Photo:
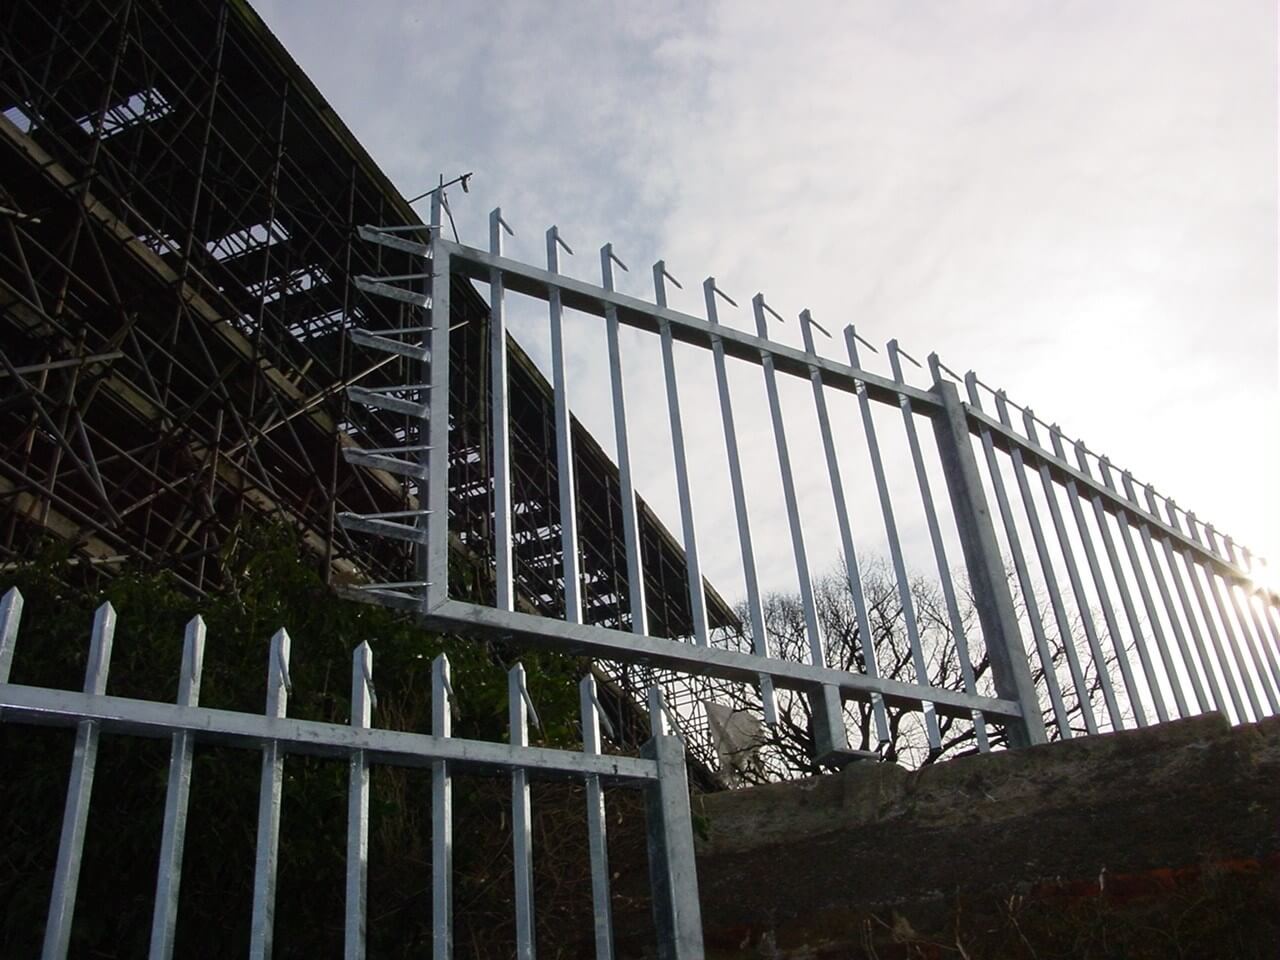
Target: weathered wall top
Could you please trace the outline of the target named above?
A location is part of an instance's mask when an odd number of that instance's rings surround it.
[[[1275,896],[1280,885],[1280,720],[1233,728],[1220,716],[1210,715],[1141,730],[965,758],[909,772],[888,764],[850,766],[833,776],[700,797],[696,810],[706,819],[699,864],[708,947],[729,955],[848,956],[882,941],[880,956],[892,956],[909,944],[945,944],[954,957],[958,938],[968,956],[1034,955],[1031,944],[1054,955],[1082,955],[1082,938],[1109,936],[1114,951],[1129,933],[1162,957],[1195,943],[1214,944],[1189,955],[1249,955],[1249,941],[1280,943]],[[1184,941],[1159,945],[1142,927],[1170,930]],[[1012,955],[998,945],[1006,940],[1019,945]]]

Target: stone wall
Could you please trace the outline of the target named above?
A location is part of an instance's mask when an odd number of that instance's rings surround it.
[[[943,956],[957,957],[1280,957],[1280,718],[1234,728],[1215,714],[1138,730],[950,761],[911,772],[891,764],[856,764],[834,775],[695,798],[702,911],[710,957]]]

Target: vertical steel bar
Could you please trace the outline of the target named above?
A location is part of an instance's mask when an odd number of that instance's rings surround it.
[[[1167,614],[1192,685],[1192,691],[1196,698],[1197,709],[1204,709],[1204,691],[1196,671],[1196,663],[1189,649],[1166,585],[1156,561],[1156,551],[1151,542],[1151,533],[1146,524],[1139,522],[1138,533],[1146,550],[1148,563]],[[1116,523],[1120,528],[1120,539],[1124,544],[1143,605],[1147,610],[1147,619],[1162,653],[1169,648],[1156,606],[1142,571],[1142,566],[1133,539],[1133,531],[1126,516],[1116,516]],[[1094,509],[1097,513],[1098,525],[1106,538],[1107,552],[1116,573],[1116,581],[1120,586],[1120,597],[1125,605],[1125,614],[1134,625],[1134,634],[1138,635],[1137,613],[1130,598],[1108,531],[1106,513],[1102,509],[1102,497],[1094,497]],[[1111,480],[1111,466],[1106,457],[1099,457],[1098,470],[1107,489],[1116,490]],[[1158,713],[1165,703],[1154,677],[1147,675],[1147,681]],[[1077,445],[1075,455],[1085,476],[1092,477],[1083,445]],[[1179,697],[1177,706],[1182,717],[1188,716],[1184,701]],[[1178,678],[1172,674],[1168,680],[1178,695],[1179,689]]]
[[[419,484],[419,504],[425,492],[429,513],[426,520],[428,531],[426,548],[418,548],[420,575],[427,582],[425,607],[429,610],[447,601],[449,585],[449,500],[448,453],[449,448],[451,276],[450,258],[435,241],[440,237],[441,204],[437,194],[433,194],[431,209],[431,302],[430,359],[423,364],[423,382],[429,383],[428,450],[422,454],[427,457],[428,480],[425,486]]]
[[[817,416],[836,513],[847,577],[851,593],[866,672],[874,679],[880,676],[874,639],[871,631],[857,554],[853,537],[848,505],[843,484],[824,387],[819,369],[815,364],[810,364],[809,369]],[[883,697],[874,693],[871,698],[873,719],[878,742],[884,744],[891,740]],[[801,313],[801,324],[806,352],[816,356],[808,311]]]
[[[1160,656],[1170,688],[1174,694],[1174,703],[1178,709],[1178,717],[1184,717],[1188,715],[1187,702],[1178,680],[1178,673],[1169,652],[1169,644],[1166,645],[1164,632],[1160,631],[1158,620],[1152,620],[1152,626],[1156,633],[1156,647],[1160,652]],[[1160,688],[1160,678],[1148,671],[1147,679],[1153,702],[1156,706],[1156,712],[1161,721],[1168,719],[1164,701]],[[1139,627],[1135,625],[1134,642],[1140,653],[1146,648],[1147,641]],[[1065,454],[1061,452],[1061,444],[1056,427],[1050,429],[1055,437],[1055,451],[1061,460],[1065,460]],[[1036,429],[1031,413],[1027,410],[1028,422],[1028,434],[1032,435],[1033,443]],[[1047,485],[1053,483],[1048,478],[1048,467],[1041,465],[1041,477]],[[1107,627],[1109,631],[1116,614],[1112,611],[1111,616],[1112,620],[1107,620]],[[1092,620],[1085,620],[1085,631],[1092,625]],[[1069,553],[1065,539],[1062,543],[1062,549]],[[1081,604],[1085,603],[1083,595],[1077,594]],[[1068,560],[1068,571],[1075,565]],[[1046,486],[1046,495],[1050,494],[1051,486]],[[1143,658],[1144,667],[1149,663],[1149,659]],[[1101,662],[1098,666],[1101,672],[1105,668]],[[1102,586],[1100,581],[1099,590],[1102,597]],[[1079,492],[1074,495],[1078,503]],[[1110,609],[1110,604],[1106,604],[1104,609]],[[1071,483],[1068,489],[1074,488],[1074,483]],[[1139,582],[1143,579],[1139,575]],[[1117,633],[1111,636],[1117,637]]]
[[[527,771],[523,768],[515,768],[512,773],[512,825],[514,892],[516,916],[516,960],[534,960],[535,952],[530,791]],[[508,673],[509,727],[509,741],[514,748],[528,747],[528,696],[524,667],[517,663]]]
[[[1123,729],[1123,720],[1097,632],[1088,597],[1084,589],[1061,510],[1055,486],[1047,465],[1042,461],[1038,470],[1044,495],[1075,599],[1081,622],[1095,667],[1106,707],[1114,729]],[[1024,411],[1024,425],[1029,442],[1040,448],[1034,413],[1027,407]],[[1078,502],[1078,492],[1072,498]]]
[[[660,316],[658,319],[670,425],[684,545],[687,578],[694,640],[704,646],[709,645],[709,628],[705,594],[696,538],[696,533],[674,357],[673,337],[669,321]],[[661,260],[652,265],[656,304],[661,308],[667,308],[665,280],[671,278]]]
[[[514,610],[512,554],[512,525],[510,469],[510,423],[509,412],[504,280],[501,270],[493,269],[490,274],[490,423],[492,440],[491,451],[494,497],[494,527],[496,567],[496,607],[508,611]],[[503,256],[502,236],[503,230],[511,233],[498,208],[491,212],[489,226],[490,252],[495,256]]]
[[[595,949],[597,960],[612,960],[614,954],[611,910],[606,821],[603,791],[598,775],[588,775],[585,779],[587,806],[588,837],[592,890]],[[598,755],[601,751],[601,712],[598,706],[595,678],[589,674],[580,681],[579,690],[584,753]]]
[[[966,693],[976,695],[976,682],[966,634],[961,616],[934,502],[932,495],[911,405],[905,394],[899,394],[899,404],[923,506],[942,591]],[[899,383],[905,383],[900,357],[900,348],[895,338],[885,344],[894,380]],[[977,746],[984,753],[990,749],[985,719],[980,711],[974,710],[971,714]],[[806,347],[811,353],[810,344],[806,341]],[[813,340],[810,332],[807,340]]]
[[[864,384],[858,383],[857,395],[867,446],[879,499],[899,597],[902,608],[917,684],[928,688],[930,680],[923,654],[914,607],[894,515],[891,498],[880,452],[870,401]],[[941,748],[941,736],[933,703],[923,702],[923,709],[927,739],[932,753]],[[860,369],[856,331],[851,324],[843,329],[851,365]]]
[[[654,735],[641,747],[641,756],[656,762],[658,780],[646,787],[646,823],[654,918],[658,933],[658,957],[662,960],[700,960],[703,956],[702,930],[690,807],[683,745],[678,738],[658,732],[662,727],[661,719],[650,719]],[[654,697],[651,690],[650,702],[662,707],[661,695]]]
[[[824,644],[804,539],[772,354],[763,348],[760,355],[787,514],[811,660],[815,665],[826,666]],[[809,694],[815,759],[836,765],[847,761],[850,751],[843,713],[843,699],[838,688],[827,683],[815,694]],[[769,340],[766,311],[781,320],[780,316],[765,304],[763,294],[757,293],[751,301],[758,335],[764,342]]]
[[[1156,716],[1163,721],[1169,717],[1157,678],[1151,670],[1151,663],[1144,640],[1142,624],[1130,593],[1128,581],[1107,520],[1107,513],[1100,494],[1094,493],[1089,499],[1100,537],[1115,579],[1116,589],[1120,594],[1120,604],[1134,636],[1134,648],[1138,650],[1138,659],[1143,668]],[[1120,539],[1124,541],[1125,552],[1129,557],[1129,565],[1132,569],[1152,630],[1158,638],[1158,643],[1164,644],[1164,636],[1156,610],[1133,543],[1133,533],[1124,517],[1119,517]],[[1147,716],[1129,658],[1117,628],[1108,620],[1107,627],[1115,647],[1116,663],[1120,663],[1120,670],[1139,727],[1147,726]],[[1093,480],[1093,475],[1089,467],[1088,452],[1083,443],[1075,442],[1075,459],[1079,464],[1081,473]],[[1101,571],[1096,569],[1097,557],[1092,551],[1088,569],[1093,571],[1098,594],[1102,595]],[[1107,469],[1107,458],[1102,456],[1097,462],[1105,482],[1110,487],[1110,473]],[[1053,443],[1058,456],[1065,461],[1065,454],[1061,452],[1061,434],[1054,432]],[[1157,576],[1155,562],[1152,557],[1152,573]],[[1076,525],[1083,521],[1083,517],[1076,516]],[[1196,678],[1196,672],[1192,666],[1192,679]],[[1160,583],[1162,591],[1166,587]]]
[[[1196,564],[1207,581],[1219,616],[1219,622],[1225,635],[1242,686],[1253,712],[1252,720],[1259,720],[1264,717],[1254,684],[1250,682],[1244,655],[1241,649],[1239,639],[1229,617],[1221,582],[1211,566]],[[1195,513],[1188,512],[1185,517],[1189,534],[1196,543],[1203,545],[1198,531]]]
[[[1277,635],[1266,614],[1268,600],[1264,592],[1253,578],[1253,564],[1251,556],[1247,548],[1242,548],[1243,562],[1238,557],[1236,548],[1230,537],[1226,537],[1225,542],[1229,559],[1244,569],[1251,579],[1241,585],[1255,628],[1257,639],[1265,652],[1271,671],[1272,679],[1280,686],[1280,659],[1277,655]]]
[[[1016,523],[990,430],[984,426],[979,429],[990,478],[1023,597],[1025,613],[1032,632],[1060,739],[1071,739],[1069,720],[1056,674],[1056,669],[1035,596],[1035,589],[1021,544]],[[965,377],[966,391],[970,405],[981,411],[976,374],[969,370]],[[1017,631],[1008,634],[1008,658],[1016,664],[1022,661],[1020,635]],[[934,389],[947,403],[949,395],[936,364],[934,370]],[[990,633],[984,624],[989,653],[992,647]],[[963,421],[963,439],[967,440],[967,422]],[[949,477],[948,484],[954,495],[955,481]],[[1029,701],[1020,696],[1019,701],[1026,705]],[[957,508],[957,519],[964,513]],[[1016,637],[1020,638],[1015,647],[1012,641]],[[1014,465],[1020,469],[1020,458]],[[946,449],[940,441],[940,451]]]
[[[1261,687],[1273,714],[1280,712],[1280,704],[1270,684],[1264,658],[1259,643],[1260,637],[1253,633],[1253,624],[1245,617],[1235,585],[1225,575],[1220,577],[1223,592],[1230,598],[1245,648],[1253,665],[1257,680],[1257,686]],[[1205,526],[1205,534],[1210,549],[1215,553],[1221,555],[1213,526],[1210,524]]]
[[[1133,712],[1135,724],[1144,725],[1141,715],[1141,704],[1125,652],[1117,618],[1083,509],[1081,492],[1075,480],[1068,480],[1065,485],[1067,497],[1107,630]],[[1055,454],[1060,460],[1067,461],[1060,427],[1056,423],[1050,426],[1050,441]],[[1115,687],[1105,660],[1102,656],[1100,638],[1094,652],[1100,674],[1105,675],[1107,686]],[[1123,714],[1119,713],[1120,719],[1112,717],[1116,729],[1123,729]],[[1082,590],[1077,590],[1078,601],[1083,605],[1087,602]],[[1059,534],[1064,551],[1069,552],[1066,538]],[[1113,688],[1112,701],[1116,700]],[[1076,584],[1080,580],[1077,573]]]
[[[1026,473],[1026,468],[1020,446],[1013,445],[1011,452],[1015,475],[1032,534],[1049,598],[1055,617],[1087,733],[1097,734],[1097,725],[1086,680],[1082,671],[1061,593]],[[1012,429],[1006,398],[1003,391],[996,391],[995,398],[998,417],[1003,425]]]
[[[273,929],[284,755],[278,742],[271,741],[264,745],[260,789],[252,907],[250,960],[269,960],[272,951]],[[282,628],[271,639],[265,715],[271,718],[285,718],[291,685],[288,669],[291,637]]]
[[[632,476],[619,337],[619,323],[615,306],[606,303],[605,312],[619,480],[628,573],[628,585],[632,632],[641,635],[647,634],[647,612],[637,505]],[[611,244],[605,244],[600,250],[602,284],[606,291],[614,290],[613,269],[614,262],[626,269],[613,252]]]
[[[172,735],[169,769],[149,952],[149,960],[168,960],[173,952],[192,768],[194,740],[189,729]],[[186,626],[177,701],[180,706],[198,706],[206,628],[201,617],[196,616]]]
[[[712,334],[711,342],[731,486],[734,502],[747,599],[748,617],[751,627],[754,654],[765,659],[769,656],[764,613],[755,560],[738,444],[722,337]],[[718,327],[717,295],[725,297],[727,302],[734,303],[716,287],[714,277],[708,277],[703,283],[704,297],[708,323]],[[771,678],[761,673],[760,688],[764,715],[770,726],[777,723],[776,700]]]
[[[63,816],[61,832],[42,952],[42,960],[62,960],[68,953],[86,827],[89,811],[100,731],[97,720],[81,720],[78,726]],[[104,603],[96,611],[92,631],[84,687],[85,694],[96,696],[105,695],[117,613],[110,603]]]
[[[1049,738],[1044,727],[1044,716],[1009,588],[1009,576],[1001,555],[973,449],[973,440],[969,425],[969,415],[954,385],[942,379],[942,365],[936,353],[930,353],[928,366],[933,378],[932,392],[943,408],[933,419],[933,434],[947,488],[974,599],[998,696],[1018,701],[1021,717],[1019,722],[1005,722],[1005,735],[1010,746],[1041,744]],[[1003,485],[997,485],[1002,507],[1007,508]]]
[[[432,777],[432,884],[433,960],[451,960],[453,945],[452,882],[452,800],[451,777],[447,760],[434,760],[431,765]],[[439,654],[432,663],[432,736],[446,738],[451,737],[453,698],[450,662],[445,654]]]
[[[1263,607],[1263,616],[1270,633],[1271,642],[1273,650],[1280,652],[1280,610],[1277,606],[1277,602],[1265,596],[1260,592],[1258,598]]]
[[[551,286],[548,294],[557,466],[562,566],[564,587],[565,619],[572,623],[582,623],[581,581],[570,406],[568,401],[563,338],[563,312],[559,287]],[[560,237],[556,225],[547,230],[546,245],[548,271],[559,273],[559,251],[561,247],[572,253]]]
[[[1165,538],[1160,538],[1161,551],[1164,556],[1169,578],[1178,594],[1178,599],[1190,636],[1196,647],[1200,667],[1212,698],[1213,708],[1226,715],[1226,701],[1203,636],[1196,620],[1196,615],[1174,558],[1174,549]],[[1160,574],[1155,545],[1148,525],[1139,522],[1138,529],[1149,562],[1176,637],[1193,682],[1196,686],[1196,694],[1203,707],[1208,701],[1198,680],[1194,662],[1165,581]],[[1100,462],[1103,483],[1111,490],[1115,490],[1107,460],[1104,456]],[[1134,493],[1132,476],[1124,475],[1125,496],[1137,507],[1138,500]],[[1151,492],[1151,488],[1147,488],[1147,505],[1152,516],[1156,516],[1156,501]]]
[[[349,757],[348,817],[347,825],[344,960],[363,960],[366,954],[368,851],[370,783],[369,763],[364,750],[356,750]],[[373,660],[371,649],[367,642],[362,642],[353,653],[350,724],[353,728],[367,729],[371,724],[374,695],[372,676]]]
[[[0,600],[0,683],[8,683],[23,607],[23,598],[17,587],[11,587]]]
[[[1125,573],[1115,546],[1100,495],[1093,494],[1093,517],[1097,519],[1098,531],[1120,593],[1120,600],[1134,637],[1134,648],[1137,652],[1158,721],[1163,722],[1169,720],[1169,710],[1165,706],[1165,698],[1160,689],[1160,681],[1143,636],[1142,625],[1125,580]],[[1160,631],[1160,623],[1149,602],[1151,598],[1134,547],[1128,524],[1120,517],[1120,538],[1124,543],[1138,588],[1142,595],[1153,630]],[[1138,693],[1134,686],[1133,673],[1118,633],[1112,630],[1112,638],[1115,642],[1116,657],[1120,666],[1139,727],[1146,726],[1147,722]],[[1083,444],[1075,443],[1075,456],[1084,475],[1092,478]],[[1104,484],[1109,482],[1111,477],[1105,456],[1098,463]]]
[[[1170,546],[1182,557],[1186,576],[1191,585],[1203,622],[1211,643],[1223,681],[1230,696],[1238,722],[1248,722],[1248,717],[1242,695],[1231,669],[1231,664],[1213,616],[1200,579],[1197,575],[1198,564],[1189,549],[1174,541]],[[1175,531],[1182,532],[1176,506],[1172,500],[1166,500],[1166,511],[1170,525]]]
[[[789,529],[801,597],[811,662],[819,666],[826,666],[823,638],[817,611],[817,604],[809,568],[798,504],[772,354],[768,349],[760,349],[761,363],[769,407]],[[763,296],[758,293],[751,299],[758,337],[766,342],[770,340]]]

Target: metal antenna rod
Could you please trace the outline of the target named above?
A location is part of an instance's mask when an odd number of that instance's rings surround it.
[[[475,173],[467,172],[444,183],[442,176],[440,182],[436,187],[429,189],[407,201],[408,204],[412,204],[428,196],[437,195],[446,188],[455,184],[460,184],[464,192],[469,192],[469,182]]]

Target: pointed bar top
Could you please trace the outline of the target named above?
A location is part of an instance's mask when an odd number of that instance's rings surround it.
[[[513,723],[513,727],[517,718],[517,708],[521,704],[528,710],[529,720],[535,728],[541,730],[541,723],[527,686],[527,676],[522,663],[517,663],[508,671],[510,705]]]
[[[845,341],[851,364],[855,367],[862,368],[858,352],[858,344],[860,343],[868,348],[873,353],[877,353],[875,346],[858,334],[853,324],[847,324],[844,328]]]
[[[457,712],[456,698],[451,683],[451,667],[447,654],[441,653],[435,657],[432,663],[432,736],[447,737],[451,735],[451,721],[456,718]]]
[[[92,630],[90,651],[86,669],[84,693],[100,695],[105,693],[117,617],[116,611],[109,601],[99,606],[95,612]]]
[[[753,307],[763,310],[774,317],[781,323],[785,323],[785,319],[767,303],[762,293],[758,292],[752,299]]]
[[[288,696],[293,691],[288,665],[291,643],[288,632],[282,627],[271,637],[270,646],[266,711],[268,716],[283,718],[286,714]]]
[[[703,287],[708,299],[708,304],[711,304],[713,295],[717,295],[737,309],[738,305],[730,296],[717,286],[715,278],[709,275],[704,282]]]
[[[895,380],[900,383],[905,383],[905,379],[899,358],[905,358],[918,368],[923,369],[922,365],[911,355],[900,347],[899,343],[895,337],[886,342],[886,352],[889,358],[892,372]]]
[[[179,681],[178,704],[194,706],[198,704],[201,682],[206,633],[206,626],[202,617],[197,614],[185,626],[182,662]]]
[[[560,234],[557,225],[551,225],[546,232],[547,242],[549,252],[553,245],[557,245],[570,255],[574,255],[574,251],[570,247],[564,240]]]
[[[514,232],[510,225],[503,217],[500,207],[495,207],[490,214],[490,221],[491,233],[501,228],[510,236],[514,236]]]
[[[584,749],[587,745],[588,733],[588,724],[593,722],[598,723],[608,737],[614,738],[614,731],[612,725],[598,697],[596,680],[594,676],[589,673],[580,680],[579,686],[580,696],[581,720],[584,730]]]
[[[817,352],[812,332],[813,327],[817,329],[830,339],[831,333],[813,318],[811,312],[807,307],[800,311],[798,316],[805,352],[815,356]]]
[[[653,268],[655,278],[660,276],[664,277],[677,287],[677,289],[684,289],[682,285],[668,270],[664,260],[660,259],[654,263]]]
[[[14,585],[0,599],[0,683],[8,682],[24,600],[20,591]]]
[[[377,699],[372,677],[373,657],[369,643],[365,640],[353,651],[352,672],[351,725],[366,727],[370,726],[372,710],[376,708]]]
[[[605,243],[600,249],[601,270],[603,287],[608,291],[614,291],[614,282],[613,265],[617,264],[625,272],[629,272],[627,267],[614,252],[611,243]]]

